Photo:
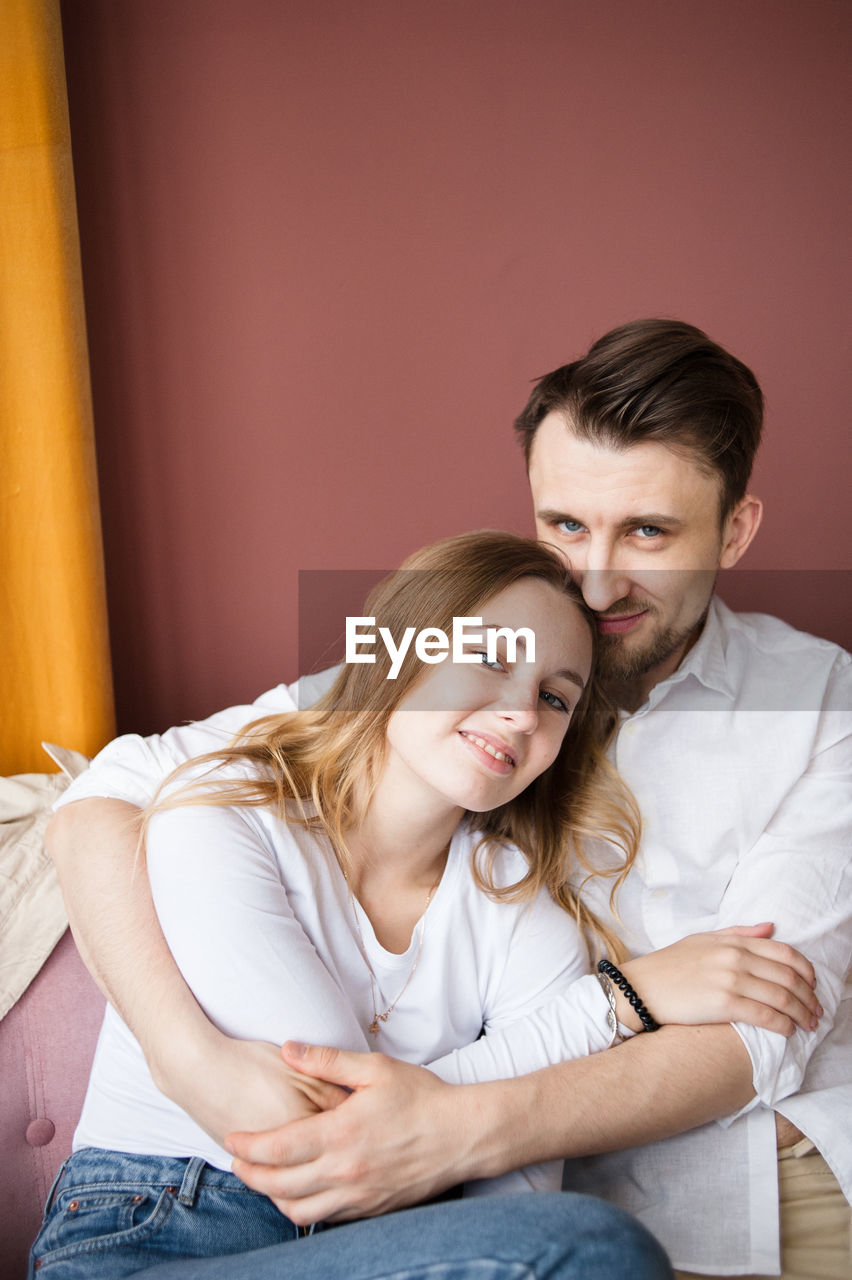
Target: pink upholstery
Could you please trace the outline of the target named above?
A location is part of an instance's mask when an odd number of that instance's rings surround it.
[[[24,1280],[29,1247],[40,1226],[45,1200],[57,1169],[70,1152],[72,1136],[82,1104],[97,1035],[103,1017],[104,1000],[84,966],[68,930],[22,998],[0,1023],[0,1079],[3,1088],[0,1121],[0,1275],[5,1280]]]

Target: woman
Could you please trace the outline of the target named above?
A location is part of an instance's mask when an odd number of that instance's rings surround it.
[[[595,627],[559,560],[544,547],[505,534],[475,534],[444,541],[419,553],[377,589],[365,608],[398,642],[405,628],[451,630],[453,618],[482,617],[484,630],[530,628],[535,638],[513,658],[504,635],[495,653],[480,645],[461,663],[424,664],[411,647],[395,680],[386,648],[344,670],[331,692],[313,709],[252,724],[230,748],[179,773],[148,818],[149,873],[163,929],[186,979],[212,1020],[232,1037],[278,1043],[288,1037],[361,1049],[371,1044],[409,1061],[428,1062],[448,1079],[485,1078],[608,1047],[619,1033],[613,1012],[627,1028],[642,1029],[623,995],[588,975],[588,938],[618,958],[618,948],[567,886],[577,864],[591,873],[582,837],[603,834],[620,854],[607,868],[615,889],[635,856],[639,823],[632,800],[602,755],[612,719],[592,676]],[[70,1277],[81,1254],[98,1259],[99,1276],[124,1275],[159,1260],[257,1248],[298,1234],[266,1198],[249,1193],[229,1172],[231,1158],[219,1143],[156,1089],[137,1043],[114,1013],[108,1011],[74,1148],[34,1252],[36,1264]],[[559,1169],[548,1166],[514,1176],[526,1185],[559,1187]],[[207,1214],[181,1214],[202,1179],[214,1206]],[[304,1114],[312,1104],[294,1082],[291,1114]],[[648,958],[623,967],[639,989]],[[710,1021],[694,988],[689,1002],[696,1021]],[[666,985],[641,992],[660,1018],[655,993]]]

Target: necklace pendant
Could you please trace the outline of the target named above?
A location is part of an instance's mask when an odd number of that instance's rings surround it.
[[[423,945],[426,923],[425,912],[428,908],[439,882],[435,882],[427,896],[423,917],[420,922],[417,947],[413,962],[398,994],[388,1007],[382,1012],[378,1012],[376,999],[377,991],[376,977],[370,964],[353,895],[344,871],[354,922],[359,941],[359,948],[370,977],[370,986],[374,1015],[368,1029],[369,1034],[376,1036],[380,1030],[380,1023],[385,1023],[407,989],[416,971]]]

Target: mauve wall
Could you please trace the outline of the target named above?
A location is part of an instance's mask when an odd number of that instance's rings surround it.
[[[766,523],[747,566],[802,573],[767,575],[761,604],[848,645],[852,642],[848,600],[850,455],[849,42],[852,8],[845,0],[525,0],[313,0],[65,0],[62,6],[88,314],[119,725],[148,731],[247,697],[297,671],[296,581],[299,568],[390,567],[421,542],[485,524],[531,530],[523,470],[509,428],[533,377],[578,354],[608,327],[643,314],[675,315],[696,323],[751,364],[768,394],[768,435],[753,487],[768,500]]]

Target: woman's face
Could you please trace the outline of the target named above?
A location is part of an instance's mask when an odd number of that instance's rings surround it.
[[[505,638],[497,638],[497,661],[488,661],[484,645],[466,644],[466,651],[477,658],[475,664],[453,663],[451,653],[440,665],[424,666],[424,673],[391,717],[388,726],[386,768],[397,786],[410,786],[449,805],[478,812],[494,809],[514,798],[553,763],[592,667],[592,641],[589,626],[576,604],[550,584],[528,577],[497,594],[475,611],[482,617],[482,633],[490,627],[533,630],[535,641],[532,661],[520,639],[514,661]]]

